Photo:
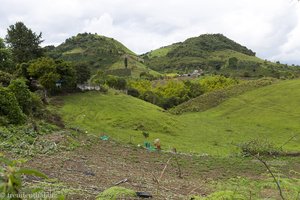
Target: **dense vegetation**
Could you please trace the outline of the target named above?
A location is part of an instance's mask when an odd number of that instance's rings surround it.
[[[139,80],[135,81],[133,80],[129,81],[128,86],[128,94],[132,96],[137,97],[151,103],[159,106],[165,109],[171,108],[191,99],[201,95],[204,93],[227,87],[238,83],[238,81],[233,79],[220,76],[210,76],[199,79],[189,80],[170,80],[156,81],[152,82],[148,80]]]
[[[32,118],[46,119],[51,118],[51,113],[47,111],[45,103],[47,103],[48,94],[57,94],[61,92],[70,92],[76,90],[76,83],[80,83],[86,81],[90,76],[89,70],[84,66],[79,64],[75,66],[68,62],[60,60],[55,60],[51,58],[43,57],[43,53],[40,45],[42,41],[41,34],[37,34],[27,27],[21,22],[17,22],[16,24],[9,27],[5,42],[9,45],[6,46],[3,39],[0,39],[0,97],[1,101],[0,114],[0,121],[1,125],[16,124],[22,124],[28,122]]]

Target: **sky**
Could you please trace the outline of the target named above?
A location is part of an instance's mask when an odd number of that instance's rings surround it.
[[[151,50],[206,33],[221,33],[233,40],[255,51],[258,57],[268,60],[291,64],[300,64],[300,2],[296,0],[0,0],[0,37],[4,38],[8,27],[18,21],[22,21],[35,32],[42,32],[44,41],[43,45],[58,45],[70,37],[83,32],[97,33],[109,37],[115,38],[137,54],[145,53]]]

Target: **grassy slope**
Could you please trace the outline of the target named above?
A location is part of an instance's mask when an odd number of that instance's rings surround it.
[[[179,43],[176,43],[168,46],[162,47],[158,49],[151,51],[145,54],[150,58],[159,57],[161,57],[166,56],[168,53],[174,49],[179,46]]]
[[[148,72],[153,75],[156,76],[163,76],[160,73],[155,71],[148,68],[142,63],[137,61],[135,56],[130,56],[128,60],[128,68],[131,69],[132,77],[137,78],[139,78],[141,72]],[[111,70],[118,69],[123,69],[124,67],[124,60],[125,59],[121,58],[119,60],[111,65],[109,69]]]
[[[93,72],[99,69],[104,70],[110,70],[124,68],[124,56],[129,54],[129,66],[132,70],[132,77],[139,77],[141,72],[148,72],[159,77],[159,73],[149,69],[142,63],[138,61],[138,57],[137,55],[115,39],[102,36],[95,34],[79,34],[76,36],[74,36],[68,39],[63,43],[51,51],[47,52],[48,55],[55,58],[59,58],[70,61],[76,63],[81,62],[85,63],[92,68]]]
[[[116,95],[112,94],[104,95],[97,93],[90,93],[78,94],[65,97],[65,105],[61,108],[61,112],[64,116],[64,120],[72,126],[78,126],[96,134],[106,133],[114,138],[128,143],[131,135],[133,143],[143,143],[143,138],[141,135],[141,130],[150,131],[150,141],[156,138],[160,138],[164,149],[175,147],[180,151],[190,152],[205,153],[216,155],[225,155],[237,151],[235,144],[255,138],[267,138],[280,146],[290,137],[297,133],[300,127],[299,119],[300,113],[300,80],[294,80],[292,81],[285,81],[258,89],[228,100],[216,107],[201,113],[187,113],[179,116],[175,116],[165,112],[159,108],[155,106],[137,99],[122,94]],[[297,137],[286,145],[285,149],[294,151],[299,150],[300,137]]]
[[[187,112],[201,112],[217,106],[228,99],[237,96],[255,89],[269,85],[276,81],[277,81],[277,79],[265,78],[264,78],[256,80],[244,81],[236,85],[233,85],[227,88],[222,89],[207,93],[206,93],[181,104],[169,110],[171,113],[175,114],[179,114]]]

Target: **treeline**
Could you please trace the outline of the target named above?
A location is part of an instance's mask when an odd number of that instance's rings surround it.
[[[45,103],[47,103],[47,95],[56,93],[74,91],[76,88],[77,83],[82,83],[90,78],[90,72],[89,67],[84,64],[80,64],[74,65],[69,62],[61,60],[56,60],[48,57],[44,57],[44,53],[41,44],[43,42],[41,33],[38,34],[27,28],[23,22],[18,22],[7,29],[7,34],[5,40],[0,38],[0,120],[0,124],[4,125],[11,124],[20,124],[25,122],[28,117],[40,117],[45,113]]]

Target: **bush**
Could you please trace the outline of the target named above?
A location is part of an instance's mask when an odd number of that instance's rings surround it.
[[[22,111],[14,94],[7,88],[0,87],[0,106],[1,104],[0,111],[0,116],[7,118],[7,121],[12,124],[20,124],[25,122],[25,116]]]
[[[137,89],[133,88],[128,88],[127,93],[127,94],[132,96],[135,97],[139,97],[140,95],[139,91]]]
[[[200,80],[200,84],[205,92],[209,92],[220,89],[228,87],[232,85],[234,85],[238,84],[238,81],[234,79],[230,78],[227,78],[223,76],[217,75],[216,76],[212,76],[206,77]]]
[[[276,149],[275,145],[271,142],[267,140],[255,139],[240,144],[239,146],[240,146],[242,154],[246,156],[257,155],[276,155],[280,154],[280,151],[277,147]]]
[[[39,95],[35,93],[31,93],[31,107],[33,115],[34,116],[36,117],[40,117],[44,115],[44,105]]]
[[[148,91],[146,92],[142,95],[141,96],[142,99],[153,104],[158,104],[160,101],[160,97],[158,95],[151,91]]]
[[[114,186],[104,191],[97,196],[96,200],[114,200],[128,198],[133,198],[137,196],[135,191],[128,189],[122,187]]]
[[[178,97],[168,97],[170,98],[165,98],[161,100],[161,104],[160,106],[165,109],[168,109],[178,105],[184,101],[185,100],[183,100]]]
[[[2,86],[8,86],[12,78],[12,75],[8,73],[1,71],[0,72],[0,86],[2,83]]]
[[[32,104],[30,103],[32,102],[31,97],[31,93],[28,88],[24,80],[20,79],[17,79],[12,81],[8,87],[12,93],[14,93],[20,107],[25,114],[29,114],[31,111]]]
[[[119,90],[123,90],[126,89],[127,83],[125,79],[123,78],[121,78],[109,75],[108,77],[107,75],[107,78],[105,82],[109,87]]]

